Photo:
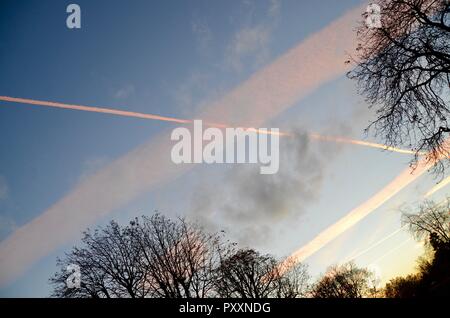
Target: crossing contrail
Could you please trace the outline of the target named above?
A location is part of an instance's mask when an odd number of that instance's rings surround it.
[[[98,113],[109,114],[119,116],[130,117],[151,120],[171,122],[185,124],[193,123],[193,119],[184,119],[137,112],[127,111],[102,107],[90,106],[38,100],[5,96],[0,96],[0,101],[15,103],[34,105],[35,106],[48,107]],[[358,145],[373,148],[381,149],[393,152],[405,154],[414,154],[414,151],[397,148],[381,144],[348,138],[340,136],[328,136],[315,133],[309,133],[308,135],[312,140]],[[282,136],[293,136],[288,132],[274,132],[270,130],[262,130],[254,128],[246,128],[260,134],[274,134]],[[224,128],[231,127],[231,126],[221,123],[204,122],[204,125],[212,127]]]
[[[321,249],[340,235],[355,225],[378,208],[419,177],[426,171],[432,167],[438,161],[449,157],[449,153],[443,153],[434,161],[428,160],[427,156],[422,157],[418,162],[415,171],[409,167],[404,170],[386,186],[370,198],[352,210],[338,221],[331,225],[306,244],[295,251],[284,261],[280,263],[279,268],[282,273],[287,271],[291,268],[292,264],[303,261]],[[450,139],[446,139],[443,144],[449,145]]]
[[[429,197],[430,196],[436,192],[440,190],[449,184],[450,184],[450,176],[449,176],[443,180],[429,190],[425,195],[425,197]]]
[[[370,198],[352,210],[346,215],[335,223],[331,225],[320,233],[309,242],[292,253],[284,262],[280,263],[280,271],[285,272],[292,266],[291,264],[303,261],[321,249],[340,235],[358,223],[364,218],[370,214],[387,201],[420,176],[426,171],[433,166],[433,162],[428,162],[426,158],[422,158],[413,172],[409,166],[404,170],[386,186]]]
[[[343,262],[344,263],[348,261],[353,260],[365,254],[374,248],[378,246],[387,240],[401,232],[403,229],[407,228],[408,224],[405,224],[398,229],[392,232],[386,236],[382,238],[368,247],[364,249],[364,250],[357,253],[353,253],[350,257],[345,258]],[[435,204],[436,207],[440,206],[448,201],[449,200],[445,199]],[[427,195],[423,196],[426,197],[426,196]]]
[[[403,225],[403,226],[386,236],[381,239],[368,247],[362,251],[353,256],[351,256],[345,259],[343,262],[344,263],[348,261],[353,260],[365,254],[374,248],[378,246],[392,237],[396,235],[401,232],[405,227],[406,229],[406,225]]]
[[[385,150],[393,152],[401,153],[406,154],[415,154],[415,151],[402,149],[385,145],[376,143],[352,139],[340,136],[326,136],[315,133],[311,133],[309,136],[313,139],[323,141],[329,141],[338,143],[342,143],[358,145],[363,146]],[[419,155],[424,155],[425,153],[420,152]]]
[[[389,255],[398,250],[408,243],[411,239],[411,237],[409,237],[403,241],[399,244],[390,249],[380,256],[371,262],[372,263],[377,263],[384,258]]]

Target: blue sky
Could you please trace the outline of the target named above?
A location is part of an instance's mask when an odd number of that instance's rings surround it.
[[[29,0],[23,1],[3,0],[0,5],[0,95],[98,106],[184,118],[190,118],[290,49],[346,12],[364,2],[355,0],[335,1],[139,1],[76,1],[82,11],[82,27],[79,31],[66,28],[66,6],[74,1]],[[4,240],[67,194],[90,175],[161,133],[175,127],[169,123],[0,102],[0,239]],[[247,222],[236,226],[235,219],[224,216],[220,197],[203,189],[222,181],[228,189],[240,181],[228,167],[199,167],[168,183],[153,189],[97,220],[101,224],[113,218],[125,222],[135,215],[149,214],[156,209],[170,215],[196,216],[195,210],[199,193],[215,198],[213,219],[216,227],[231,228],[230,235],[241,242],[280,256],[289,254],[381,188],[407,166],[410,157],[362,147],[324,144],[311,146],[315,155],[310,160],[321,159],[320,179],[312,196],[303,201],[293,194],[281,201],[290,203],[282,214],[265,218],[248,233],[258,232],[270,226],[272,233],[268,241],[252,240],[239,234],[251,230]],[[335,133],[361,139],[371,114],[349,80],[342,76],[324,84],[271,121],[272,125]],[[434,179],[425,175],[342,236],[308,259],[312,273],[318,274],[333,262],[337,262],[350,253],[380,239],[399,227],[398,206],[404,203],[414,204],[423,192],[433,185]],[[22,275],[0,289],[1,296],[48,296],[50,289],[47,280],[55,270],[55,258],[77,242],[71,240],[38,261]],[[422,252],[412,240],[395,258],[386,256],[379,264],[387,277],[412,268],[414,259]],[[409,236],[403,233],[385,245],[356,261],[366,266]]]

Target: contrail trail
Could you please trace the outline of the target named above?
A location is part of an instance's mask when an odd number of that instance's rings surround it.
[[[406,244],[411,240],[411,237],[408,237],[407,239],[403,241],[399,244],[386,252],[382,255],[377,258],[370,263],[377,263],[382,259],[396,251],[402,247]]]
[[[418,161],[416,169],[412,171],[410,167],[406,168],[393,180],[369,199],[351,211],[338,221],[327,228],[306,244],[294,252],[284,261],[280,263],[279,267],[281,273],[288,271],[292,264],[300,262],[304,260],[318,251],[333,240],[356,224],[383,204],[415,180],[436,163],[427,159],[426,155]],[[437,161],[448,158],[449,154],[442,154],[436,159]],[[450,144],[450,139],[446,139],[443,144]]]
[[[179,123],[184,124],[189,124],[194,122],[190,119],[184,119],[137,112],[126,111],[102,107],[90,106],[38,100],[5,96],[0,96],[0,101],[33,105],[38,106],[82,111],[107,114],[144,119]],[[382,144],[352,139],[340,136],[327,136],[316,133],[308,133],[309,137],[314,140],[321,141],[325,141],[357,145],[380,149],[405,154],[414,154],[414,151],[401,149],[387,146]],[[265,131],[263,130],[252,128],[246,128],[256,132],[259,134],[274,134],[282,136],[293,136],[287,132],[281,132],[277,133],[270,130]],[[231,127],[231,126],[221,123],[204,122],[204,125],[212,127],[224,128]]]
[[[342,262],[344,263],[348,261],[353,260],[365,254],[369,251],[378,246],[390,238],[401,232],[406,226],[407,225],[403,225],[403,226],[386,236],[384,237],[380,240],[374,243],[362,251],[353,256],[348,257]]]
[[[49,107],[82,111],[115,115],[120,116],[130,117],[144,119],[179,123],[184,124],[189,124],[194,122],[194,120],[163,116],[145,113],[126,111],[116,109],[101,107],[81,105],[47,101],[36,100],[32,99],[18,98],[6,96],[0,96],[0,101],[3,101],[15,103],[28,104],[38,106]],[[246,129],[254,131],[260,134],[271,134],[283,136],[288,136],[288,133],[268,131],[252,128],[248,128]],[[204,122],[203,125],[220,128],[227,128],[232,126],[230,126],[220,123]]]
[[[99,113],[111,114],[121,116],[131,117],[163,121],[173,122],[186,124],[193,122],[190,120],[181,119],[175,118],[156,115],[133,112],[107,108],[79,105],[72,104],[68,104],[57,102],[43,101],[30,99],[9,97],[7,96],[0,96],[0,100],[9,102],[34,105],[39,106],[52,107],[56,108],[76,110],[83,111]]]
[[[440,190],[446,186],[450,183],[450,176],[449,176],[443,180],[428,191],[425,195],[425,197],[429,197],[430,196],[436,192]]]
[[[284,262],[280,263],[280,271],[284,272],[289,269],[293,261],[296,263],[304,260],[315,253],[343,233],[352,227],[387,201],[420,176],[426,171],[433,166],[433,162],[429,162],[426,158],[422,158],[413,172],[410,167],[403,171],[387,185],[372,197],[351,211],[346,215],[335,223],[330,226],[320,233],[313,239],[290,255]]]
[[[348,260],[354,259],[366,253],[370,250],[374,248],[388,239],[394,236],[400,232],[402,230],[408,226],[407,224],[406,224],[402,226],[402,227],[391,233],[387,236],[359,253],[356,255],[347,259]],[[410,237],[405,241],[403,242],[398,246],[388,251],[373,261],[372,263],[376,263],[389,254],[400,247],[400,245],[403,246],[408,241],[412,238]],[[441,206],[443,204],[449,201],[447,200],[449,199],[445,199],[435,204],[435,207]]]
[[[415,152],[411,150],[407,150],[389,146],[381,144],[370,142],[352,139],[344,137],[338,136],[326,136],[315,133],[309,134],[310,138],[317,140],[334,142],[338,143],[342,143],[358,145],[364,146],[381,149],[394,152],[406,154],[415,154]],[[421,151],[420,155],[425,155]]]
[[[353,256],[353,255],[344,259],[343,263],[347,262],[347,261],[355,259],[366,253],[374,248],[378,246],[390,238],[396,235],[402,231],[403,229],[407,227],[407,223],[398,229],[392,232],[378,241],[374,243],[362,251],[357,253]],[[437,207],[447,202],[447,199],[445,199],[434,205]]]

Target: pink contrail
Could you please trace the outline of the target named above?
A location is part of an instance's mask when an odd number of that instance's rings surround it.
[[[64,103],[21,98],[4,96],[0,96],[0,101],[33,105],[38,106],[58,108],[90,112],[107,114],[144,119],[189,124],[194,122],[190,119],[183,119],[143,113],[119,110],[110,108],[91,106],[71,104]],[[388,146],[381,144],[353,139],[340,136],[327,136],[316,133],[308,133],[309,137],[314,140],[321,141],[329,141],[339,143],[351,144],[368,147],[386,150],[388,151],[406,154],[414,154],[414,152],[410,150],[406,150]],[[282,136],[293,136],[288,132],[274,132],[270,130],[262,130],[254,128],[246,128],[260,134],[274,134]],[[229,124],[206,122],[203,125],[213,127],[224,128],[231,127]]]
[[[190,123],[193,121],[188,120],[162,116],[135,112],[125,111],[114,109],[99,107],[70,104],[62,103],[58,102],[44,101],[30,99],[10,97],[6,96],[0,96],[0,100],[8,102],[27,104],[38,106],[50,107],[83,111],[116,115],[121,116],[138,118],[155,120],[173,122],[187,124],[185,123]]]
[[[394,152],[406,154],[415,154],[415,151],[402,149],[385,145],[376,143],[352,139],[346,137],[338,136],[326,136],[315,133],[311,133],[309,137],[316,140],[325,141],[329,141],[339,143],[351,144],[381,149],[384,150]],[[419,155],[423,155],[426,153],[419,153]]]
[[[15,103],[28,104],[38,106],[49,107],[82,111],[115,115],[120,116],[144,119],[188,124],[193,123],[193,119],[182,119],[173,117],[169,117],[145,113],[135,112],[102,107],[90,106],[47,101],[38,100],[5,96],[0,96],[0,101],[3,101]],[[246,128],[260,134],[275,134],[283,136],[287,136],[290,134],[281,132],[277,133],[270,130],[266,131],[254,128]],[[223,128],[232,127],[223,123],[204,122],[203,125],[212,127]]]

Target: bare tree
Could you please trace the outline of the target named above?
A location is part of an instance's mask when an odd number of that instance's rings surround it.
[[[265,297],[281,297],[285,298],[304,297],[308,288],[309,277],[306,266],[300,263],[289,265],[289,270],[282,272],[278,261],[272,255],[263,255],[253,250],[235,250],[235,244],[224,239],[222,235],[208,233],[199,226],[181,218],[173,221],[159,214],[148,217],[136,218],[125,226],[121,226],[114,221],[94,231],[87,230],[84,234],[81,247],[75,247],[62,259],[58,259],[57,264],[61,269],[49,280],[54,286],[53,297],[90,297],[94,298],[151,297],[181,298],[230,297],[256,298]],[[70,265],[77,265],[81,273],[81,285],[74,289],[66,283],[73,272],[67,270]]]
[[[74,247],[70,253],[67,253],[64,259],[58,259],[56,264],[60,267],[60,271],[55,274],[50,281],[55,286],[53,296],[60,297],[87,297],[98,298],[103,297],[107,298],[114,297],[143,297],[147,295],[145,287],[146,274],[145,270],[137,265],[141,256],[141,252],[134,243],[132,237],[128,234],[128,230],[119,226],[116,222],[112,221],[105,228],[92,231],[85,231],[82,239],[83,247]],[[75,265],[79,267],[81,276],[81,283],[79,288],[70,288],[67,284],[67,280],[73,272],[67,270],[69,265]]]
[[[412,214],[403,212],[403,223],[407,225],[412,234],[419,240],[423,240],[432,246],[434,250],[444,246],[450,246],[450,197],[442,204],[436,204],[431,201],[425,201],[419,208],[418,213]]]
[[[276,281],[276,290],[275,297],[280,298],[300,298],[307,297],[309,292],[310,286],[310,280],[311,278],[308,272],[308,267],[304,264],[296,261],[292,259],[287,258],[283,263],[278,262],[277,268],[273,270],[277,273],[278,278]],[[288,269],[285,271],[281,270],[280,263]]]
[[[226,257],[233,245],[228,242],[223,241],[219,235],[206,233],[201,228],[182,219],[175,222],[159,214],[155,214],[151,217],[143,217],[142,222],[136,219],[126,226],[121,226],[114,222],[93,232],[88,230],[82,240],[82,247],[74,247],[72,251],[66,254],[64,259],[58,259],[57,264],[61,269],[50,280],[54,287],[53,297],[92,297],[96,298],[123,297],[167,297],[171,298],[188,297],[212,297],[216,295],[214,289],[215,270],[219,264],[221,257]],[[81,283],[80,288],[70,288],[67,284],[67,280],[72,273],[66,269],[70,265],[77,265],[81,271]]]
[[[449,120],[450,84],[450,4],[448,0],[380,0],[376,2],[381,7],[381,27],[370,27],[364,21],[358,29],[359,44],[357,50],[357,57],[353,59],[357,64],[356,68],[348,73],[349,77],[358,81],[359,90],[365,97],[370,106],[376,108],[377,118],[369,125],[368,130],[373,127],[377,135],[381,135],[388,146],[407,145],[416,151],[415,164],[420,153],[428,153],[427,160],[436,164],[436,172],[443,172],[449,161],[438,161],[448,156],[450,142],[446,142],[450,132]]]
[[[232,255],[222,260],[220,267],[217,270],[218,279],[216,281],[216,286],[219,296],[224,297],[257,298],[277,297],[290,298],[301,297],[305,295],[308,286],[309,276],[305,266],[301,264],[297,264],[291,267],[290,271],[281,275],[279,268],[279,263],[272,255],[263,255],[251,249],[241,249]]]
[[[359,268],[352,262],[351,262],[338,266],[331,266],[327,271],[315,284],[312,288],[311,295],[316,298],[359,298],[371,296],[374,292],[372,284],[373,278],[373,273],[363,268]]]
[[[233,244],[223,241],[219,235],[206,233],[198,226],[188,223],[183,219],[179,219],[177,223],[157,214],[149,218],[142,217],[143,222],[139,224],[139,219],[132,222],[131,230],[132,234],[143,253],[139,266],[146,269],[147,275],[147,288],[152,291],[152,296],[175,298],[185,297],[189,298],[193,297],[202,298],[215,296],[214,286],[215,270],[219,264],[221,257],[225,257],[232,249]]]

